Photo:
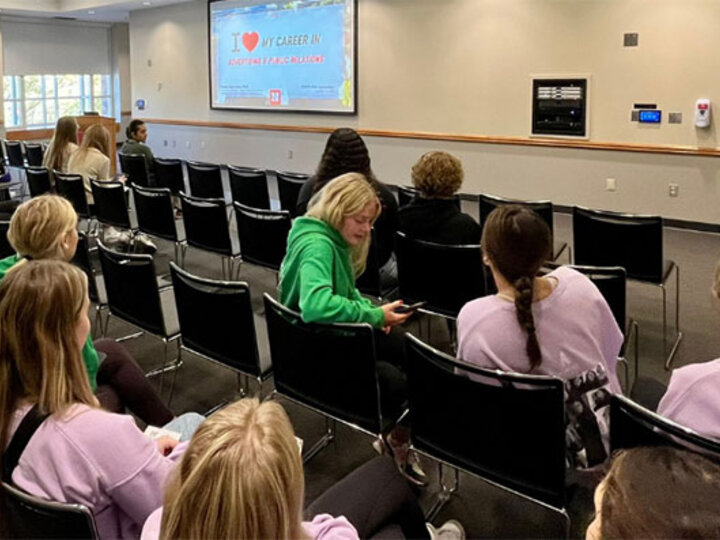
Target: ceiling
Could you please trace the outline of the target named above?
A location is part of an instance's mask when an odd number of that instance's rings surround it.
[[[155,8],[175,4],[197,1],[203,2],[206,0],[0,0],[0,16],[11,16],[51,18],[57,17],[99,22],[128,22],[130,11]]]

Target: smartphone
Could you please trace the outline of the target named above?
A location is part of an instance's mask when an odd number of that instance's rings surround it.
[[[402,305],[394,310],[397,314],[403,314],[413,312],[422,307],[428,303],[425,301],[421,301],[410,305]]]

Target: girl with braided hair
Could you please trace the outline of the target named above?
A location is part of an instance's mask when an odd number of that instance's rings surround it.
[[[568,422],[568,448],[572,464],[588,465],[602,461],[607,457],[607,434],[607,406],[610,394],[622,392],[616,373],[617,357],[623,342],[623,336],[606,301],[593,283],[585,276],[569,267],[560,267],[540,278],[538,272],[551,253],[552,240],[550,230],[542,219],[531,210],[515,205],[507,205],[494,210],[487,219],[482,234],[483,257],[493,276],[498,293],[471,301],[463,307],[458,318],[458,356],[463,360],[489,369],[554,376],[565,381]]]

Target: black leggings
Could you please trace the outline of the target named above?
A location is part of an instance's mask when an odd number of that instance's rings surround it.
[[[405,478],[400,474],[393,460],[382,455],[364,464],[334,485],[314,501],[305,511],[306,518],[310,519],[319,514],[326,513],[335,517],[344,516],[357,530],[360,538],[369,538],[378,533],[393,526],[400,527],[405,538],[429,538],[423,513]]]
[[[376,329],[375,340],[377,356],[377,362],[376,366],[380,388],[382,413],[385,420],[397,420],[407,401],[407,381],[404,368],[404,361],[403,340],[404,332],[394,331],[387,335],[382,331]]]
[[[101,339],[94,342],[95,348],[106,355],[105,360],[100,364],[97,376],[97,386],[96,394],[102,406],[111,412],[124,413],[126,407],[146,424],[157,426],[162,426],[173,420],[173,414],[163,403],[139,367],[125,347],[111,339]]]

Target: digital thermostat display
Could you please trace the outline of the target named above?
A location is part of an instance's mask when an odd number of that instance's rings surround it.
[[[661,123],[661,114],[662,114],[660,110],[639,110],[639,122],[644,123]]]

